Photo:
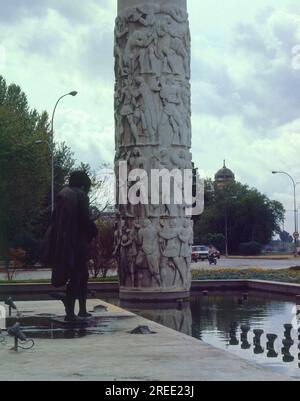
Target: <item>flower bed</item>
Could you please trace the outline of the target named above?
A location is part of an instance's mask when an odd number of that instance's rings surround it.
[[[197,271],[193,271],[192,274],[193,280],[238,280],[236,279],[245,280],[262,280],[280,282],[292,283],[296,284],[300,284],[300,271],[296,268],[275,270],[271,269],[267,270],[266,269],[252,268],[243,270],[237,269],[226,269],[222,269],[204,270]]]

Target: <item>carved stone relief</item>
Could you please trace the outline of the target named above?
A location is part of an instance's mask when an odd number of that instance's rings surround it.
[[[116,81],[115,88],[115,139],[116,147],[115,168],[118,182],[118,161],[125,161],[130,172],[136,169],[144,169],[151,177],[151,169],[170,171],[176,169],[183,171],[191,168],[191,115],[190,74],[190,37],[187,11],[183,8],[157,0],[150,3],[142,3],[134,7],[128,8],[121,7],[115,24],[115,44],[114,48]],[[117,205],[119,222],[116,226],[115,241],[115,254],[118,259],[121,288],[142,288],[190,290],[190,268],[192,237],[192,228],[185,214],[186,205],[168,204],[153,205],[149,198],[149,205]],[[128,183],[128,190],[134,187],[134,183]]]

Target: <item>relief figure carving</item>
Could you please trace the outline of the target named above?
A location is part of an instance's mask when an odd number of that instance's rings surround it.
[[[146,262],[146,264],[151,276],[151,285],[152,287],[161,285],[161,279],[159,265],[159,256],[158,239],[158,235],[157,230],[149,219],[145,219],[142,224],[142,226],[138,233],[138,241],[140,246],[140,250],[138,254],[136,263],[140,266],[144,266]]]

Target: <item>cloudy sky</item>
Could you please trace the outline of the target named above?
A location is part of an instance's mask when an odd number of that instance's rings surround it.
[[[287,210],[287,228],[293,232],[292,217],[293,201],[291,184],[286,176],[271,176],[272,169],[288,171],[300,182],[300,57],[293,55],[300,43],[300,0],[187,0],[190,17],[192,40],[193,151],[194,160],[204,176],[213,176],[226,158],[228,166],[236,173],[237,179],[257,188],[272,198],[282,201]],[[64,141],[73,149],[78,160],[88,162],[95,168],[104,162],[112,162],[114,149],[113,104],[113,32],[117,0],[0,0],[0,72],[8,81],[20,84],[29,97],[30,105],[40,111],[45,110],[51,111],[58,97],[71,90],[79,90],[77,98],[66,98],[58,109],[55,126],[57,140]],[[300,206],[300,185],[298,190]]]

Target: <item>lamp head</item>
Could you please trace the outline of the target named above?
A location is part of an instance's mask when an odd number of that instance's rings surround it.
[[[72,96],[73,96],[73,97],[77,95],[79,93],[77,91],[73,91],[68,94]]]
[[[272,171],[272,174],[278,174],[278,172],[276,171]]]

